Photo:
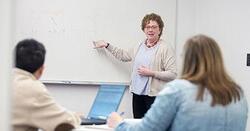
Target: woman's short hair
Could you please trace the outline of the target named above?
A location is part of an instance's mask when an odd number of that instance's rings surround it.
[[[164,23],[159,15],[158,15],[154,13],[150,13],[150,14],[145,15],[141,23],[141,28],[144,32],[144,30],[147,24],[151,21],[156,21],[159,26],[160,31],[159,38],[162,34],[163,28],[164,27]]]

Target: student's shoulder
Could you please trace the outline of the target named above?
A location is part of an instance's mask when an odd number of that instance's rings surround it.
[[[27,88],[25,89],[34,95],[37,96],[42,94],[47,93],[47,89],[45,85],[40,81],[38,80],[31,79],[27,80],[23,86]]]
[[[33,89],[38,93],[47,93],[48,91],[46,87],[41,81],[37,80],[33,82]]]
[[[176,79],[172,81],[166,84],[165,83],[163,90],[159,93],[162,94],[176,94],[189,89],[193,89],[194,87],[194,83],[193,85],[190,81],[183,79]]]

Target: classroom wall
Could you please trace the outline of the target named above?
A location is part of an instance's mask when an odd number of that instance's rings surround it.
[[[191,36],[194,34],[195,30],[195,0],[177,0],[177,18],[176,39],[175,47],[176,51],[177,68],[178,73],[180,73],[182,67],[181,65],[182,61],[182,57],[181,54],[184,42]]]
[[[11,43],[11,15],[11,7],[12,1],[6,0],[0,0],[0,48],[0,71],[1,69],[0,78],[0,117],[1,115],[0,124],[0,130],[3,131],[10,131],[11,129],[9,123],[10,125],[10,80],[11,60],[11,49],[10,51]]]

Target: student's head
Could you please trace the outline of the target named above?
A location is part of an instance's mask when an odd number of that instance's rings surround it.
[[[164,25],[164,24],[160,16],[154,13],[149,14],[145,15],[141,23],[141,27],[142,31],[146,32],[145,31],[145,29],[148,30],[148,29],[147,25],[151,22],[156,22],[157,24],[157,26],[155,26],[149,27],[154,30],[159,30],[159,36],[158,34],[159,38],[162,34],[163,29]]]
[[[222,55],[221,51],[218,45],[215,40],[207,36],[203,35],[197,35],[188,39],[184,47],[184,57],[182,74],[182,78],[186,79],[198,85],[199,85],[199,90],[197,96],[197,100],[203,100],[203,95],[206,88],[209,91],[213,97],[212,106],[216,104],[226,105],[233,101],[240,99],[240,89],[238,85],[233,81],[227,73],[224,67]]]
[[[184,47],[184,56],[183,75],[188,77],[195,76],[200,79],[205,79],[205,77],[210,77],[206,75],[209,74],[213,75],[217,73],[223,74],[225,73],[224,68],[221,51],[216,42],[211,38],[207,36],[203,35],[197,35],[187,40],[187,41]]]
[[[45,48],[43,44],[33,39],[26,39],[19,42],[18,43],[15,48],[15,67],[22,69],[29,72],[33,74],[39,69],[43,66],[45,60],[45,56],[46,52]]]

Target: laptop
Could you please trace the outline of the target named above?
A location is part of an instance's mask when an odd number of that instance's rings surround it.
[[[106,124],[106,121],[110,113],[115,112],[117,111],[120,104],[126,88],[125,85],[101,85],[96,96],[91,108],[87,116],[87,118],[82,118],[82,122],[81,125],[95,125]]]

